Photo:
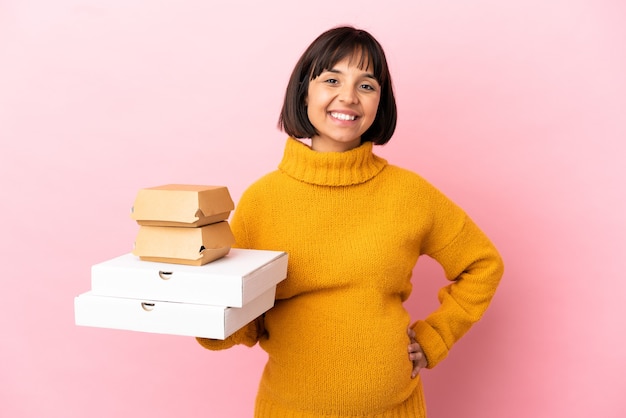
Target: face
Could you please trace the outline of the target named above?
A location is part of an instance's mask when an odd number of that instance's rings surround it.
[[[374,122],[380,100],[380,86],[369,69],[360,69],[357,64],[359,60],[348,57],[337,63],[333,68],[325,70],[317,78],[310,80],[306,102],[308,118],[318,133],[312,137],[312,148],[317,151],[346,151],[359,146],[361,142],[361,136]]]

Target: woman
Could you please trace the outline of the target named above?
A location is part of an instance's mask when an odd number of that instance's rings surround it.
[[[224,341],[197,338],[204,347],[215,350],[242,344],[252,346],[258,342],[269,356],[260,384],[255,410],[255,417],[422,417],[426,415],[419,372],[422,367],[432,368],[444,359],[455,342],[482,316],[495,292],[504,268],[496,248],[462,210],[417,174],[392,165],[372,152],[373,146],[388,143],[396,126],[396,106],[389,72],[382,46],[367,32],[349,27],[337,27],[322,34],[309,46],[296,65],[287,88],[279,125],[289,136],[279,169],[260,178],[242,196],[230,223],[239,247],[286,251],[289,255],[288,277],[278,285],[275,307]],[[411,295],[411,273],[420,255],[428,255],[440,263],[451,283],[439,292],[441,306],[427,318],[412,323],[402,303]],[[298,140],[310,137],[310,145]]]

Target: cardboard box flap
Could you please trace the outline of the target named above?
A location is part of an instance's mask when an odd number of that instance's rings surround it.
[[[131,213],[131,218],[141,225],[186,226],[195,227],[226,220],[234,207],[234,203],[227,188],[223,186],[216,186],[173,184],[142,189],[138,191]]]
[[[160,226],[140,226],[133,250],[133,254],[144,260],[196,265],[201,265],[217,259],[227,254],[235,240],[227,220],[195,228]]]

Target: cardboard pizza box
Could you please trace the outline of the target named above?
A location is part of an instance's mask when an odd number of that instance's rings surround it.
[[[120,298],[94,295],[93,292],[87,292],[75,297],[74,304],[76,325],[153,333],[166,334],[217,339],[224,339],[265,312],[273,307],[275,295],[275,286],[262,293],[243,307],[239,308],[197,304],[154,301],[147,299],[140,299]]]
[[[255,299],[261,294],[286,278],[288,257],[287,253],[278,251],[243,249],[233,248],[227,256],[201,266],[195,266],[143,261],[129,253],[91,266],[91,290],[93,295],[185,303],[216,305],[232,307],[241,307]]]

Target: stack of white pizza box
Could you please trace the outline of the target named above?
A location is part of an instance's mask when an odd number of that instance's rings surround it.
[[[130,216],[140,225],[133,252],[91,266],[91,290],[75,297],[75,321],[77,325],[199,337],[223,339],[273,307],[277,284],[286,278],[288,257],[285,252],[231,248],[235,241],[226,219],[234,206],[227,189],[222,186],[178,185],[174,184],[139,190]]]

